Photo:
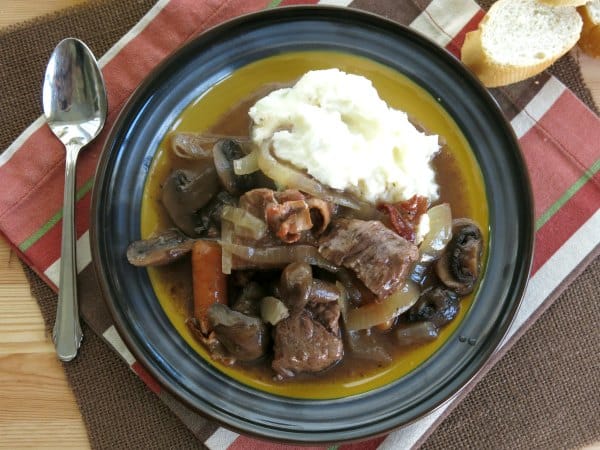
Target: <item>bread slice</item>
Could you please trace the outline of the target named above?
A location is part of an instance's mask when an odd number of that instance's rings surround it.
[[[586,53],[594,57],[600,57],[600,0],[589,1],[586,5],[577,8],[583,20],[583,28],[579,42],[579,47]]]
[[[537,74],[548,67],[573,47],[579,39],[582,27],[582,20],[574,7],[553,7],[543,4],[536,0],[498,0],[490,9],[481,21],[477,30],[467,33],[461,52],[461,59],[479,78],[488,88],[517,82]]]

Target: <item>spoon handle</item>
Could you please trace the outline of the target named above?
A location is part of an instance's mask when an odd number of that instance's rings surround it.
[[[53,331],[53,338],[59,359],[63,361],[71,361],[76,355],[83,336],[80,325],[78,309],[77,292],[76,238],[74,225],[76,157],[81,146],[74,144],[67,144],[66,149],[65,184],[64,191],[61,250],[59,290],[56,320]]]

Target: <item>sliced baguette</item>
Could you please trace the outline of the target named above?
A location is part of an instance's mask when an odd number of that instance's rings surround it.
[[[579,43],[579,47],[586,53],[594,57],[600,57],[600,0],[589,1],[586,5],[577,8],[577,9],[583,20],[583,27]]]
[[[467,33],[461,52],[461,59],[479,78],[488,87],[501,86],[517,82],[537,74],[547,68],[574,46],[579,39],[582,27],[582,20],[574,7],[551,7],[534,0],[498,0],[490,9],[481,21],[477,30]]]

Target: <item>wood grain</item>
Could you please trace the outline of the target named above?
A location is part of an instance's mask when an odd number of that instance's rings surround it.
[[[38,305],[32,296],[20,262],[4,240],[0,240],[0,386],[0,448],[89,448],[86,431],[72,392],[68,385],[61,365],[57,360],[52,342],[45,334],[44,324]]]
[[[0,29],[18,23],[49,13],[61,10],[67,7],[76,5],[84,2],[88,0],[2,0],[0,3]]]
[[[571,51],[580,65],[583,77],[591,92],[597,106],[600,108],[600,58],[593,58],[583,53],[577,48]]]
[[[4,240],[0,237],[0,386],[0,448],[16,449],[21,448],[89,448],[87,435],[73,395],[67,383],[61,364],[57,361],[51,340],[45,335],[43,321],[37,304],[30,293],[30,289],[18,259]],[[87,0],[1,0],[0,5],[0,29],[10,26],[49,12],[59,11],[65,7],[82,3]],[[600,106],[600,59],[595,60],[574,49],[574,55],[581,63],[583,75],[591,90],[596,102]],[[586,448],[600,448],[597,444]]]

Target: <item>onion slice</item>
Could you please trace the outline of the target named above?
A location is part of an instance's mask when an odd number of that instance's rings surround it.
[[[222,240],[221,245],[223,249],[223,254],[227,252],[239,258],[243,262],[234,264],[234,269],[273,268],[283,267],[293,262],[305,262],[309,264],[318,266],[326,270],[333,272],[338,271],[337,267],[333,265],[323,258],[318,252],[317,248],[309,245],[298,245],[266,247],[258,248],[235,244]]]
[[[259,170],[258,161],[258,149],[255,148],[247,155],[239,159],[234,160],[233,163],[234,172],[237,176],[242,175],[250,174]]]
[[[261,299],[260,304],[260,312],[263,322],[268,323],[272,325],[276,325],[282,320],[289,317],[289,310],[282,301],[275,297],[268,296]]]
[[[212,147],[219,137],[202,135],[194,133],[180,132],[175,132],[170,135],[170,147],[173,154],[178,157],[185,159],[207,159],[212,157]]]
[[[270,151],[268,146],[264,146],[260,148],[258,155],[258,166],[266,176],[270,178],[279,186],[296,189],[309,194],[320,199],[358,210],[363,206],[360,201],[326,187],[305,173],[296,169],[289,167],[278,160]]]
[[[209,159],[212,158],[212,148],[216,142],[222,139],[231,139],[240,143],[244,148],[249,146],[249,141],[247,137],[204,134],[185,132],[174,132],[169,135],[170,150],[176,156],[184,159],[193,160]]]
[[[339,290],[340,294],[337,301],[339,305],[342,318],[345,322],[347,319],[347,314],[350,307],[349,304],[348,294],[344,285],[340,282],[336,280],[336,286]]]
[[[427,262],[438,258],[452,237],[452,216],[450,207],[448,203],[444,203],[430,208],[427,212],[429,219],[430,230],[425,236],[419,247],[422,262]]]
[[[382,301],[370,303],[360,307],[347,310],[346,326],[349,331],[367,329],[395,318],[407,310],[416,303],[419,297],[419,289],[413,282],[407,281],[404,286]]]
[[[253,215],[244,209],[224,204],[222,212],[222,219],[231,222],[234,226],[234,235],[238,236],[247,237],[257,240],[263,237],[267,231],[267,226],[265,222],[259,218]]]
[[[221,236],[222,258],[222,272],[225,274],[231,274],[232,266],[232,255],[229,249],[227,249],[225,244],[231,245],[233,237],[234,230],[234,226],[231,222],[227,221],[222,221],[221,226]]]

